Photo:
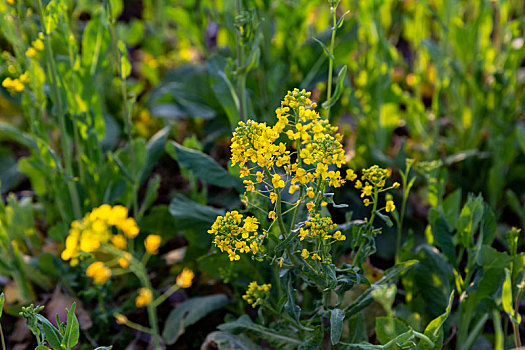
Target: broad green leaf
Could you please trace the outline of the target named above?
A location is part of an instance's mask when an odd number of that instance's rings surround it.
[[[59,331],[59,330],[54,327],[45,317],[39,314],[36,314],[37,319],[39,320],[42,325],[47,342],[51,345],[53,349],[61,349],[61,344],[62,336]]]
[[[172,200],[169,207],[169,212],[178,222],[180,228],[195,228],[210,227],[215,221],[217,217],[225,214],[224,210],[219,209],[203,205],[193,201],[178,193]]]
[[[411,329],[405,322],[398,318],[394,317],[377,317],[375,320],[375,330],[377,338],[381,344],[386,344],[390,341],[395,338],[399,335],[405,333]]]
[[[461,202],[461,189],[458,189],[446,197],[443,202],[443,211],[445,220],[448,225],[449,232],[453,231],[456,226],[459,214]]]
[[[140,178],[140,183],[144,182],[150,174],[156,164],[161,156],[164,150],[166,144],[167,138],[171,129],[171,126],[166,126],[151,137],[146,146],[146,161],[144,166],[141,171]]]
[[[195,177],[215,186],[230,188],[228,187],[235,187],[238,191],[243,192],[244,188],[238,179],[234,177],[225,169],[218,164],[209,156],[203,152],[185,147],[173,141],[166,145],[166,150],[168,154],[178,162],[181,167],[192,170]]]
[[[167,319],[162,335],[168,345],[173,345],[184,332],[185,328],[195,323],[210,313],[224,306],[230,302],[227,296],[222,294],[208,296],[192,298],[187,300],[179,305],[171,311]]]
[[[108,53],[110,47],[111,37],[108,29],[99,16],[95,16],[87,23],[82,36],[82,65],[87,68],[88,71],[91,76],[95,75],[95,74],[100,67],[107,66],[109,61],[105,59]]]
[[[434,208],[430,208],[429,217],[430,224],[435,241],[438,247],[442,250],[444,254],[447,258],[450,263],[457,267],[455,248],[452,237],[452,234],[447,223],[440,212]]]
[[[298,345],[302,345],[304,342],[282,331],[278,331],[262,326],[251,321],[250,317],[247,315],[243,315],[234,321],[219,325],[217,328],[223,331],[232,332],[239,330],[255,332],[256,333],[271,344],[278,344],[280,348],[290,348],[295,349]]]
[[[332,344],[334,345],[339,343],[341,337],[344,321],[345,315],[343,311],[343,310],[337,308],[330,311],[330,336]]]
[[[226,60],[220,56],[213,56],[206,61],[212,89],[217,99],[223,108],[228,118],[230,125],[230,127],[235,128],[240,120],[239,112],[240,108],[240,104],[233,85],[225,73],[226,65]]]
[[[220,350],[257,350],[262,348],[253,342],[250,338],[243,334],[237,335],[231,334],[226,332],[216,331],[209,334],[208,335],[205,340],[202,348],[206,349],[212,344]]]
[[[476,197],[470,195],[467,202],[462,209],[459,219],[457,223],[457,228],[458,234],[462,243],[464,247],[469,248],[471,247],[473,240],[473,236],[476,231],[481,220],[482,219],[484,210],[483,199],[480,195]]]
[[[443,330],[443,325],[447,319],[450,313],[454,296],[454,291],[450,295],[448,305],[444,313],[431,321],[425,329],[424,333],[434,344],[434,349],[442,349],[444,331]],[[425,342],[421,342],[419,346],[423,349],[432,349],[429,344]]]
[[[487,270],[493,268],[502,269],[509,266],[512,259],[508,254],[504,252],[500,252],[493,248],[488,245],[483,245],[477,255],[477,259],[476,261],[478,265],[483,266],[484,270]]]
[[[386,284],[391,283],[399,277],[403,273],[414,267],[418,262],[417,260],[409,260],[396,265],[386,271],[383,277],[364,292],[353,302],[344,309],[345,315],[350,317],[357,313],[365,308],[373,302],[372,291],[379,286]]]

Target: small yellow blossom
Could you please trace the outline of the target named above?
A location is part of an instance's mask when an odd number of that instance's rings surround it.
[[[86,275],[94,280],[94,282],[98,284],[102,284],[106,282],[111,276],[111,270],[101,262],[99,261],[93,263],[88,267],[86,271]]]
[[[307,249],[302,249],[301,256],[303,259],[307,259],[309,257],[309,253]]]
[[[314,210],[313,209],[315,205],[313,202],[309,202],[306,204],[308,211]]]
[[[270,211],[268,214],[268,218],[274,220],[276,220],[276,215],[275,211]]]
[[[182,272],[177,277],[176,281],[177,285],[181,288],[189,288],[192,284],[193,279],[195,275],[194,275],[193,271],[187,268],[184,268]]]
[[[370,196],[372,195],[373,187],[370,185],[366,185],[362,190],[361,197]]]
[[[111,242],[115,248],[122,250],[126,248],[127,244],[127,241],[124,235],[120,234],[116,234],[118,235],[113,235],[111,238]]]
[[[356,175],[355,172],[351,169],[347,169],[346,174],[346,179],[350,181],[354,181],[357,177],[357,173]]]
[[[139,291],[139,295],[136,297],[135,302],[136,306],[140,308],[146,306],[150,304],[153,298],[153,294],[151,290],[147,288],[141,288]]]
[[[162,241],[162,240],[161,236],[157,235],[148,235],[145,240],[144,243],[147,253],[154,255],[158,254],[158,250]]]
[[[313,199],[315,195],[314,190],[312,187],[308,187],[306,193],[307,196]]]
[[[34,47],[29,47],[26,51],[26,53],[25,53],[27,57],[32,58],[36,57],[37,53],[37,52]]]
[[[283,188],[285,185],[284,181],[282,180],[280,175],[276,174],[274,174],[272,178],[272,184],[274,188]]]
[[[386,202],[386,206],[385,208],[386,212],[391,212],[395,210],[395,206],[393,201],[390,200]]]
[[[313,260],[317,260],[321,261],[321,257],[316,253],[314,253],[311,258]]]

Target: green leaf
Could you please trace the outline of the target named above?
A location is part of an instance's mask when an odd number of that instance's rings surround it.
[[[78,320],[75,314],[76,305],[75,301],[71,306],[70,310],[68,310],[67,315],[67,321],[66,330],[64,336],[62,340],[62,346],[66,348],[66,349],[70,349],[74,347],[78,343],[79,337],[79,325]]]
[[[272,329],[253,323],[248,315],[243,315],[234,321],[219,325],[217,328],[223,331],[232,332],[240,330],[245,331],[251,331],[256,333],[271,344],[278,344],[280,348],[291,348],[295,349],[298,345],[302,345],[304,342],[282,331],[275,331]]]
[[[451,264],[457,267],[455,248],[449,226],[439,211],[434,208],[431,208],[429,214],[429,218],[431,229],[437,245],[443,252]]]
[[[390,341],[395,338],[399,335],[405,333],[411,329],[405,322],[398,318],[394,317],[377,317],[375,320],[375,330],[377,338],[381,344],[386,344]]]
[[[390,283],[395,280],[403,273],[414,267],[418,262],[417,260],[409,260],[394,266],[386,271],[383,277],[364,292],[353,302],[344,309],[345,315],[352,316],[365,308],[373,302],[372,291],[379,286]]]
[[[325,44],[320,40],[314,37],[312,37],[322,48],[324,52],[330,59],[334,60],[336,58],[331,54],[330,54],[329,50]]]
[[[443,207],[444,217],[449,226],[449,231],[453,231],[456,225],[458,219],[461,202],[461,189],[458,189],[446,197],[443,202]]]
[[[525,124],[521,122],[516,126],[515,130],[516,134],[516,138],[523,152],[525,153]]]
[[[225,72],[226,65],[226,61],[223,57],[215,55],[207,60],[207,66],[212,89],[217,99],[223,108],[228,118],[231,127],[234,128],[238,123],[240,119],[239,113],[240,105],[235,89]]]
[[[5,297],[4,293],[1,293],[0,296],[0,318],[1,318],[3,310],[3,306],[5,302]]]
[[[257,350],[262,348],[253,342],[250,338],[243,334],[237,335],[231,334],[226,332],[216,331],[208,334],[201,349],[206,349],[211,348],[211,344],[216,347],[220,350]]]
[[[173,345],[184,332],[185,328],[195,323],[205,316],[214,311],[221,308],[230,302],[226,295],[220,294],[208,296],[192,298],[187,300],[179,305],[171,311],[167,319],[162,335],[168,345]]]
[[[105,59],[108,53],[110,46],[111,37],[107,26],[102,23],[100,16],[95,16],[87,23],[82,36],[82,65],[87,68],[91,76],[95,74],[100,67],[107,66],[109,61]]]
[[[425,329],[424,334],[434,343],[434,347],[430,347],[430,345],[425,342],[420,342],[420,347],[425,350],[426,349],[441,349],[443,344],[443,335],[444,337],[443,325],[447,319],[450,313],[454,296],[454,290],[450,295],[448,305],[444,313],[431,321]]]
[[[187,198],[181,194],[177,194],[170,203],[169,208],[170,214],[179,222],[179,228],[195,228],[210,227],[217,217],[225,214],[224,210],[202,205]]]
[[[462,243],[465,248],[470,248],[473,242],[473,236],[476,231],[481,220],[483,216],[484,208],[483,203],[483,199],[480,194],[478,197],[469,196],[468,200],[462,209],[459,219],[457,223],[457,228],[458,234]]]
[[[140,177],[140,183],[142,184],[147,178],[150,174],[163,152],[166,144],[167,138],[171,129],[171,126],[166,126],[151,137],[146,146],[146,161],[144,166],[142,169]]]
[[[47,342],[51,345],[53,349],[61,349],[61,342],[62,336],[59,331],[59,330],[54,327],[45,317],[39,314],[35,315],[42,325]]]
[[[338,309],[335,309],[331,310],[330,321],[330,336],[332,344],[333,345],[338,344],[340,340],[342,332],[345,315],[343,311],[343,310],[336,308]]]
[[[215,162],[215,160],[206,154],[197,150],[185,147],[173,141],[166,145],[166,150],[168,154],[178,162],[181,167],[191,170],[196,177],[208,183],[216,186],[228,188],[231,187],[235,187],[239,192],[243,192],[244,188],[241,182],[233,176],[225,169]]]
[[[346,77],[347,67],[345,64],[340,70],[338,74],[336,85],[336,87],[333,94],[330,99],[330,101],[325,101],[322,105],[323,108],[330,108],[336,104],[340,97],[344,87],[344,78]]]
[[[476,261],[478,265],[483,266],[484,270],[487,270],[493,268],[502,269],[509,266],[512,259],[508,254],[504,252],[500,252],[493,248],[487,245],[483,245],[479,251],[477,255]]]

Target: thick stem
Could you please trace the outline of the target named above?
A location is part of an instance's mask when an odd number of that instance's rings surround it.
[[[246,75],[244,69],[244,50],[239,33],[237,31],[236,36],[237,65],[237,77],[238,97],[240,104],[240,108],[239,113],[240,121],[244,121],[246,118],[246,96],[245,92],[246,82]],[[236,13],[239,14],[241,10],[241,4],[239,0],[236,0]]]
[[[71,156],[69,147],[70,143],[68,137],[66,127],[65,117],[62,110],[61,99],[58,89],[58,82],[56,68],[53,54],[49,37],[44,25],[44,12],[41,0],[38,0],[37,2],[41,23],[41,28],[44,34],[44,43],[46,54],[46,58],[49,74],[51,78],[51,86],[57,110],[61,135],[60,140],[65,163],[66,175],[68,175],[67,183],[70,194],[74,216],[78,219],[81,215],[80,202],[76,186],[70,181],[73,177]]]

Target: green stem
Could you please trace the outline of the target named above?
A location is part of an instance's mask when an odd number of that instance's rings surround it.
[[[504,348],[504,337],[501,322],[501,317],[498,311],[499,310],[494,309],[492,312],[492,316],[493,320],[495,337],[494,342],[494,349],[497,350],[503,350]]]
[[[126,124],[126,130],[128,141],[131,171],[133,178],[132,189],[133,203],[133,209],[134,217],[137,218],[138,210],[138,180],[136,174],[135,163],[132,139],[132,125],[131,116],[132,112],[130,108],[128,108],[127,87],[125,79],[122,75],[121,61],[122,59],[118,46],[115,25],[116,20],[113,16],[111,4],[111,1],[107,1],[110,29],[112,40],[114,54],[117,60],[116,64],[117,68],[117,72],[121,82],[120,86],[121,90],[123,110],[122,109],[123,118]]]
[[[161,304],[174,293],[181,288],[180,287],[178,284],[177,284],[173,284],[169,289],[156,299],[154,300],[152,304],[155,308],[159,306]]]
[[[400,259],[399,256],[401,248],[401,242],[402,230],[406,208],[407,201],[409,192],[409,188],[407,188],[408,176],[408,174],[409,168],[407,172],[403,177],[403,196],[401,209],[399,223],[397,232],[396,243],[396,247],[395,260],[398,264]]]
[[[81,214],[80,202],[76,186],[72,181],[73,175],[72,168],[72,164],[69,145],[70,145],[67,133],[66,126],[65,117],[62,110],[61,99],[58,89],[58,85],[57,74],[51,44],[49,41],[49,35],[44,26],[45,20],[43,8],[41,0],[37,0],[37,2],[41,24],[41,29],[44,34],[44,44],[46,52],[46,58],[49,74],[51,78],[51,85],[54,98],[56,105],[59,122],[61,136],[60,138],[62,150],[64,158],[66,172],[66,176],[71,177],[67,179],[68,187],[70,194],[73,210],[75,218],[79,218]]]
[[[2,346],[2,349],[5,350],[6,350],[6,348],[3,332],[1,324],[0,325],[0,338]]]
[[[239,113],[240,121],[244,121],[246,118],[247,107],[246,104],[246,92],[245,94],[246,86],[246,73],[244,70],[244,50],[239,33],[237,31],[236,35],[237,65],[237,76],[238,96],[240,104],[240,108]],[[241,10],[241,5],[240,0],[236,0],[236,13],[239,14]]]
[[[333,24],[332,31],[330,48],[329,67],[328,77],[327,90],[327,101],[330,105],[332,91],[333,69],[333,65],[334,61],[333,57],[335,42],[336,28],[337,24],[336,15],[336,9],[331,5],[331,9]],[[327,109],[327,118],[329,121],[330,115],[330,111],[331,107],[329,106]]]

